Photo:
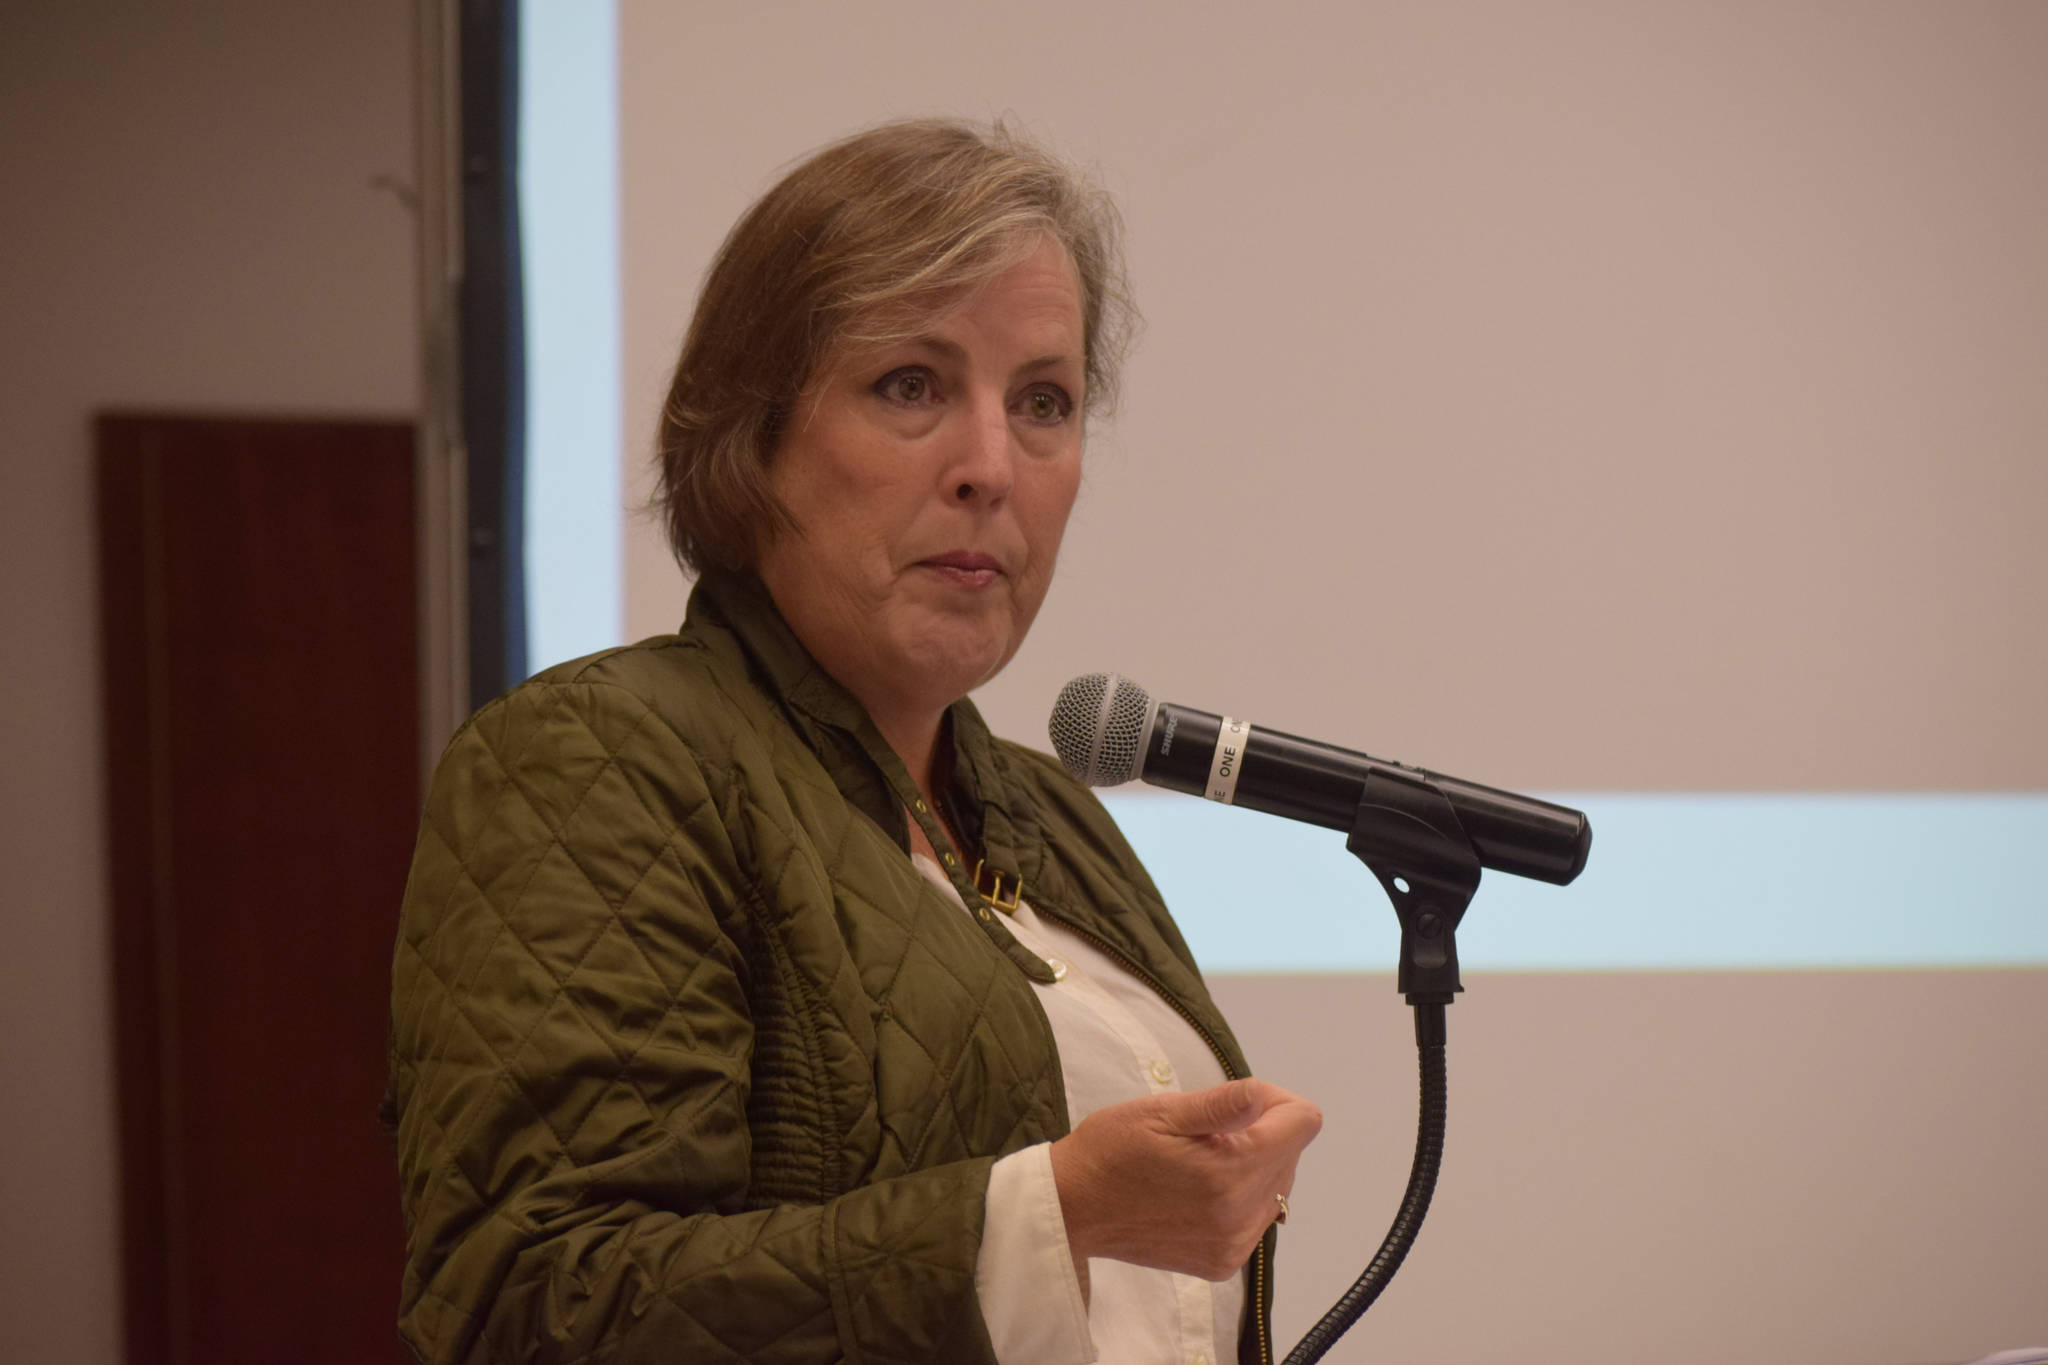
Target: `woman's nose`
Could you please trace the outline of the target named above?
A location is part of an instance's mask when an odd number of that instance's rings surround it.
[[[961,502],[997,503],[1008,495],[1014,481],[1014,437],[1004,404],[999,398],[975,403],[966,411],[947,475],[955,498]]]

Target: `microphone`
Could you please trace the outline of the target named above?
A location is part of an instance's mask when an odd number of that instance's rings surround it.
[[[1447,799],[1483,867],[1559,885],[1569,884],[1585,867],[1590,847],[1591,827],[1582,811],[1441,775],[1404,764],[1262,728],[1212,713],[1153,700],[1143,687],[1116,673],[1091,673],[1073,679],[1061,690],[1048,725],[1053,746],[1067,772],[1087,786],[1109,786],[1139,779],[1151,784],[1341,831],[1354,829],[1366,779],[1377,768],[1431,783]]]

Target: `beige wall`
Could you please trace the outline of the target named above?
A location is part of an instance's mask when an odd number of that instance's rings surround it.
[[[0,224],[0,479],[0,632],[10,643],[0,685],[7,748],[0,766],[0,847],[6,950],[0,954],[0,1224],[0,1360],[100,1365],[118,1358],[118,1306],[95,581],[88,416],[103,406],[213,412],[406,414],[416,398],[414,246],[409,211],[372,179],[413,180],[412,5],[406,0],[322,6],[235,0],[173,6],[93,0],[12,0],[0,10]]]
[[[722,232],[779,165],[821,141],[893,114],[1008,111],[1100,172],[1126,208],[1134,280],[1150,326],[1131,365],[1124,413],[1097,438],[1058,582],[1029,644],[982,698],[999,731],[1038,739],[1060,682],[1090,668],[1121,668],[1166,697],[1505,784],[1562,790],[2040,788],[2048,785],[2048,541],[2036,533],[2048,500],[2048,192],[2048,7],[2035,3],[1361,3],[1036,5],[1026,23],[1003,7],[761,5],[726,7],[629,0],[622,7],[628,473],[638,482],[665,376],[698,277]],[[648,534],[628,547],[629,633],[672,629],[682,596],[675,572]]]
[[[1334,1362],[1578,1362],[1654,1360],[1666,1365],[1908,1365],[1965,1360],[2021,1344],[2048,1346],[2048,1061],[2048,971],[1473,975],[1447,1016],[1448,1124],[1441,1182],[1414,1251],[1383,1298],[1327,1357]],[[1417,1081],[1409,1014],[1388,976],[1223,977],[1212,983],[1256,1068],[1322,1103],[1327,1124],[1301,1165],[1277,1274],[1276,1333],[1288,1347],[1350,1286],[1382,1239],[1398,1204],[1413,1148]]]
[[[2048,505],[2048,7],[2036,3],[1458,4],[1079,4],[1000,8],[621,3],[627,475],[644,489],[642,455],[698,277],[726,226],[789,158],[864,123],[907,113],[1011,114],[1099,171],[1126,208],[1134,277],[1148,320],[1117,421],[1100,429],[1057,586],[1025,652],[980,698],[999,730],[1040,744],[1049,700],[1072,673],[1121,667],[1169,698],[1539,791],[2048,789],[2048,542],[2038,532]],[[1333,1360],[1634,1359],[1914,1365],[2048,1340],[2047,971],[1476,976],[1451,1016],[1451,1124],[1443,1187],[1414,1259]],[[1289,1343],[1351,1281],[1392,1217],[1412,1142],[1415,1086],[1407,1011],[1380,978],[1255,976],[1214,983],[1258,1066],[1323,1103],[1330,1125],[1306,1162],[1281,1268],[1280,1333]],[[685,591],[648,527],[627,545],[629,635],[672,629]]]

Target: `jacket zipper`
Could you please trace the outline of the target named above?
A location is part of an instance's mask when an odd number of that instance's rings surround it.
[[[1210,1049],[1228,1080],[1240,1078],[1234,1067],[1215,1039],[1193,1014],[1174,997],[1154,975],[1096,934],[1062,915],[1050,911],[1042,904],[1034,904],[1033,909],[1042,917],[1052,920],[1098,949],[1142,981],[1188,1024]],[[1272,1365],[1273,1358],[1268,1332],[1268,1305],[1271,1276],[1266,1237],[1262,1236],[1253,1256],[1253,1305],[1261,1365]]]

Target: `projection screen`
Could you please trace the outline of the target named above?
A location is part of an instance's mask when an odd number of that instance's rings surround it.
[[[1488,878],[1460,934],[1472,1005],[1490,990],[1531,1014],[1452,1010],[1453,1116],[1464,1018],[1501,1031],[1488,1065],[1552,1068],[1509,1123],[1562,1124],[1552,1104],[1591,1074],[1610,1076],[1637,1133],[1688,1134],[1681,1151],[1563,1143],[1539,1169],[1511,1134],[1457,1128],[1443,1178],[1494,1201],[1438,1215],[1472,1236],[1515,1245],[1513,1310],[1547,1359],[1630,1348],[1686,1324],[1667,1358],[1710,1360],[1809,1343],[1822,1359],[1957,1360],[2038,1326],[2048,1182],[2005,1125],[2044,1129],[2048,892],[2035,860],[2048,845],[2048,325],[2048,9],[2029,5],[1206,4],[1030,7],[527,3],[527,149],[530,304],[533,664],[674,629],[688,589],[644,515],[654,420],[700,275],[729,224],[795,157],[852,129],[902,114],[1000,115],[1088,167],[1121,203],[1143,329],[1117,411],[1090,427],[1088,469],[1054,589],[1025,649],[976,699],[997,732],[1043,747],[1047,708],[1070,675],[1114,668],[1167,699],[1584,807],[1596,829],[1589,871],[1570,889]],[[1104,796],[1166,893],[1216,991],[1277,1054],[1274,1071],[1370,1130],[1344,1139],[1377,1162],[1355,1185],[1345,1153],[1317,1153],[1334,1221],[1282,1289],[1282,1318],[1297,1329],[1362,1265],[1398,1190],[1411,1085],[1390,973],[1396,927],[1383,899],[1330,833],[1141,788]],[[1417,1262],[1369,1322],[1412,1349],[1481,1258],[1424,1239]],[[1589,1043],[1576,1001],[1598,996],[1659,1047],[1626,1063],[1512,1052],[1511,1034],[1557,1049]],[[1804,1210],[1785,1274],[1729,1270],[1756,1215],[1789,1199]],[[1776,1010],[1789,1032],[1828,1039],[1797,1071],[1750,1073],[1692,1049],[1751,1048]],[[1761,1193],[1699,1205],[1662,1183],[1695,1164],[1703,1140]],[[1756,1094],[1772,1095],[1789,1140],[1835,1151],[1774,1167],[1772,1132],[1727,1126]],[[1599,1265],[1626,1304],[1570,1309],[1573,1265]],[[1982,1050],[1967,1097],[1932,1077],[1959,1040]],[[1530,1183],[1610,1187],[1595,1213],[1543,1202]],[[1953,1252],[1947,1279],[1905,1253],[1932,1218]],[[1855,1287],[1896,1271],[1927,1289],[1871,1309]],[[1701,1317],[1699,1286],[1740,1287],[1755,1310]],[[1475,1340],[1526,1349],[1528,1333],[1479,1327]],[[1629,1248],[1668,1254],[1654,1275]]]

